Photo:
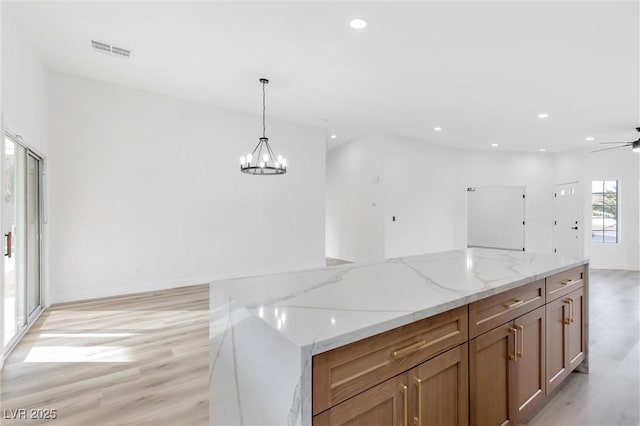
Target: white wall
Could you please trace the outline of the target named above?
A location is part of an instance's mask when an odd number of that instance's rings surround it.
[[[384,182],[384,136],[375,135],[353,141],[326,153],[327,178],[326,191],[326,256],[352,261],[375,260],[384,258],[384,211],[382,182]]]
[[[387,136],[385,148],[385,179],[384,183],[385,195],[385,258],[455,249],[458,245],[460,234],[464,232],[464,224],[459,221],[463,218],[457,211],[464,199],[457,177],[460,172],[454,150],[422,141],[394,136]],[[395,223],[392,216],[396,217]]]
[[[281,176],[258,177],[239,173],[239,157],[253,149],[261,132],[260,116],[229,111],[194,102],[165,97],[147,92],[54,73],[51,77],[50,106],[52,121],[52,160],[62,166],[52,170],[50,178],[50,234],[55,248],[51,254],[51,299],[57,302],[205,282],[221,277],[324,266],[324,224],[325,138],[321,130],[268,119],[267,130],[276,154],[283,153],[289,160],[288,174]]]
[[[466,246],[466,188],[472,186],[526,186],[525,216],[526,220],[525,242],[528,251],[552,253],[553,189],[553,156],[543,153],[517,153],[461,150],[397,136],[374,136],[352,141],[327,153],[327,255],[348,260],[371,260],[462,248]],[[380,183],[372,184],[372,176],[380,176]]]
[[[3,67],[2,83],[3,89],[3,104],[5,125],[18,134],[20,134],[27,145],[45,155],[49,152],[49,146],[48,75],[47,71],[30,46],[26,43],[19,30],[10,22],[2,22],[3,41],[2,45]]]
[[[384,150],[375,149],[376,157],[375,170],[379,170],[379,160],[384,163],[377,201],[383,208],[384,237],[381,243],[377,237],[374,245],[378,251],[371,255],[363,248],[359,253],[359,260],[377,259],[382,244],[385,258],[462,248],[466,245],[466,187],[522,186],[526,188],[525,211],[525,243],[527,251],[547,253],[553,252],[554,188],[556,184],[578,182],[578,195],[583,201],[583,254],[591,259],[591,267],[598,268],[640,270],[640,221],[639,217],[640,157],[629,149],[621,149],[592,154],[582,148],[561,153],[521,153],[492,150],[474,151],[449,148],[421,141],[395,136],[384,136]],[[365,218],[373,211],[364,203],[356,202],[349,196],[361,197],[369,192],[370,185],[361,175],[362,166],[356,171],[339,171],[371,154],[372,149],[364,144],[366,138],[333,150],[327,156],[327,194],[343,190],[342,206],[348,206],[348,215],[353,218]],[[620,243],[615,245],[591,244],[591,180],[620,180]],[[336,208],[336,213],[327,213],[327,242],[331,241],[332,246],[367,247],[371,246],[371,235],[379,235],[376,222],[369,220],[366,232],[350,233],[348,229],[329,237],[329,230],[336,227],[335,221],[343,220]],[[340,251],[327,252],[339,258]],[[328,200],[328,207],[338,203]]]
[[[589,231],[586,242],[586,254],[591,260],[591,266],[595,268],[640,270],[640,219],[639,215],[640,207],[639,201],[640,191],[640,155],[632,152],[629,147],[586,154],[586,171],[587,193],[585,199],[585,207],[589,212],[588,217]],[[592,180],[619,180],[619,223],[619,244],[592,244],[590,228],[591,222],[591,184]]]
[[[33,50],[25,41],[20,32],[12,23],[0,16],[1,28],[1,79],[1,93],[0,102],[4,126],[23,137],[23,142],[28,146],[46,158],[49,152],[49,135],[48,74],[46,69]],[[42,230],[44,238],[44,244],[42,256],[42,268],[43,302],[47,304],[49,271],[48,266],[48,231],[46,223]],[[4,314],[0,309],[0,330],[4,330]],[[4,280],[4,271],[2,267],[0,274]],[[47,161],[46,167],[50,167]]]
[[[519,153],[461,150],[399,137],[389,137],[387,142],[386,195],[386,242],[385,255],[391,257],[461,248],[466,246],[466,187],[525,186],[527,196],[525,204],[525,244],[528,251],[552,252],[552,235],[550,225],[553,219],[552,162],[550,155],[542,153]],[[390,220],[396,214],[396,223]]]

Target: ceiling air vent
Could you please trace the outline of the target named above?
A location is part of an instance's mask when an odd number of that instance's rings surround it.
[[[130,58],[130,54],[131,54],[130,50],[125,49],[113,46],[112,47],[112,54],[115,56],[119,56],[125,58]]]
[[[131,55],[131,51],[130,50],[114,46],[104,43],[93,40],[91,40],[91,45],[94,51],[108,54],[112,56],[129,59]]]
[[[106,53],[110,54],[111,52],[111,46],[107,44],[92,40],[91,43],[94,50],[104,53]]]

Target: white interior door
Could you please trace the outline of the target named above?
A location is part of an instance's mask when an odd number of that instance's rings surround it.
[[[555,192],[555,198],[554,244],[555,242],[554,252],[566,256],[573,256],[577,257],[581,255],[581,237],[580,202],[578,194],[578,182],[556,185]]]
[[[525,203],[525,187],[475,187],[467,189],[467,247],[481,247],[517,250],[522,251],[525,247],[524,237],[525,215],[524,201]]]

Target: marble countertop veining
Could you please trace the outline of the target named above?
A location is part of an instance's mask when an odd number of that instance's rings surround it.
[[[363,263],[355,263],[318,269],[212,282],[218,292],[222,290],[236,303],[267,324],[302,350],[313,355],[380,333],[536,280],[587,262],[586,258],[568,258],[557,255],[474,248]]]

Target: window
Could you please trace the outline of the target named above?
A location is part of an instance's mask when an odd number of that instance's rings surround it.
[[[592,243],[612,243],[614,244],[618,242],[618,181],[592,181]]]

